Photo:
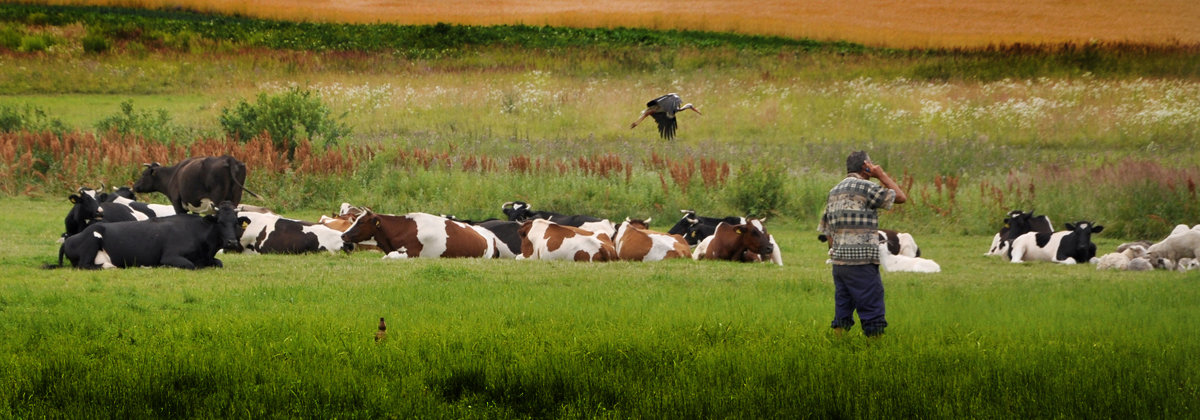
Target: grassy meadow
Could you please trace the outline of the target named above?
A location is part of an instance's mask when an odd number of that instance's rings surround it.
[[[1,231],[0,302],[0,343],[0,413],[13,417],[114,417],[593,417],[695,418],[700,417],[1193,417],[1200,392],[1200,371],[1193,359],[1200,345],[1184,331],[1197,320],[1198,272],[1097,272],[1093,267],[1028,263],[1016,265],[981,255],[989,237],[934,234],[920,239],[924,254],[943,265],[940,274],[884,273],[891,325],[882,340],[866,340],[856,329],[845,338],[833,338],[828,328],[833,297],[821,246],[805,228],[773,230],[784,252],[785,266],[700,262],[580,264],[493,260],[380,260],[378,253],[294,256],[224,256],[225,268],[190,272],[173,269],[135,269],[97,272],[40,269],[56,255],[57,214],[66,206],[56,201],[10,198],[0,202],[15,226]],[[388,338],[381,344],[372,340],[378,318],[388,321]],[[1097,238],[1103,248],[1115,246],[1116,240]]]
[[[621,28],[419,26],[294,23],[184,12],[4,4],[0,13],[0,212],[7,215],[0,237],[0,366],[0,417],[133,417],[572,418],[1197,417],[1200,342],[1187,333],[1198,317],[1199,272],[1098,272],[1093,267],[1009,262],[982,256],[1005,212],[1016,207],[1050,215],[1056,224],[1083,219],[1107,226],[1095,239],[1102,254],[1129,240],[1162,238],[1176,223],[1199,224],[1200,47],[1195,44],[1115,42],[908,50],[775,37]],[[536,208],[609,217],[654,217],[653,227],[665,231],[684,207],[709,215],[762,215],[783,250],[785,266],[695,262],[568,264],[510,261],[381,261],[378,254],[224,257],[225,268],[210,270],[136,269],[95,272],[41,268],[55,259],[68,195],[81,185],[129,185],[146,162],[231,153],[251,168],[247,185],[267,199],[245,201],[312,221],[346,201],[388,213],[423,211],[476,219],[500,216],[500,203],[524,199]],[[831,336],[832,285],[814,229],[828,189],[841,178],[845,155],[864,148],[908,190],[912,201],[882,215],[883,227],[913,232],[925,255],[942,265],[940,274],[884,273],[891,327],[881,340]],[[228,139],[220,119],[240,102],[297,91],[310,93],[351,131],[341,138],[305,137],[291,160],[267,138]],[[660,141],[651,121],[629,130],[648,99],[674,91],[705,113],[682,115],[676,141]],[[377,345],[372,339],[378,317],[387,317],[389,339]]]

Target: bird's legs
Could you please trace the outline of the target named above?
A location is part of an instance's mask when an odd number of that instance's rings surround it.
[[[630,127],[631,129],[636,127],[639,123],[652,113],[650,109],[646,109],[648,110],[643,111],[639,119],[631,124]]]

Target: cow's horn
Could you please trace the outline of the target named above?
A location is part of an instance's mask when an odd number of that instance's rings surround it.
[[[513,205],[514,205],[514,202],[505,202],[502,206],[502,210],[509,208]]]
[[[644,222],[648,226],[652,220],[652,216],[651,218],[646,219]]]
[[[624,221],[626,222],[630,222],[632,220],[627,216]]]

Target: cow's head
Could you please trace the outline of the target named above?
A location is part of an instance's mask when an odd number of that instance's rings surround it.
[[[669,234],[686,236],[692,226],[693,225],[698,222],[695,210],[680,210],[683,215],[679,221],[667,232]]]
[[[1076,248],[1082,250],[1090,247],[1094,247],[1090,238],[1092,234],[1102,232],[1104,227],[1100,225],[1094,225],[1088,221],[1079,221],[1073,224],[1071,223],[1066,223],[1065,226],[1067,230],[1072,232],[1077,237],[1076,244]]]
[[[152,163],[142,164],[146,167],[143,171],[139,179],[133,184],[132,189],[134,192],[143,193],[155,192],[160,190],[159,186],[165,181],[159,173],[164,168],[157,162]]]
[[[81,188],[77,194],[69,195],[68,200],[74,205],[64,220],[67,235],[72,235],[80,232],[91,222],[100,218],[99,206],[99,202],[94,195],[94,190],[86,188]]]
[[[513,202],[507,202],[502,205],[502,212],[507,216],[510,221],[514,221],[523,222],[532,217],[532,212],[529,204],[521,201],[517,201]]]
[[[341,239],[345,242],[356,243],[373,239],[379,230],[383,220],[376,214],[368,211],[361,214],[356,218],[351,226],[343,234]]]
[[[739,236],[739,246],[752,252],[765,255],[770,254],[775,250],[772,245],[767,234],[752,222],[740,225],[733,226],[737,229],[735,231]]]
[[[111,194],[118,197],[122,197],[130,200],[137,201],[136,195],[135,194],[130,187],[123,186],[119,187],[112,187],[113,191]]]
[[[239,217],[235,205],[229,201],[222,201],[217,207],[216,213],[212,215],[204,216],[204,220],[211,222],[216,224],[222,245],[223,250],[234,252],[241,252],[243,249],[239,239],[247,225],[251,222],[249,218],[245,217]]]

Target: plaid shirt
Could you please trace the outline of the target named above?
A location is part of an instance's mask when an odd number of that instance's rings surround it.
[[[834,265],[854,265],[879,264],[878,216],[876,209],[891,209],[896,195],[895,191],[861,178],[856,174],[851,174],[829,191],[826,207],[818,228],[831,242],[830,256]]]

